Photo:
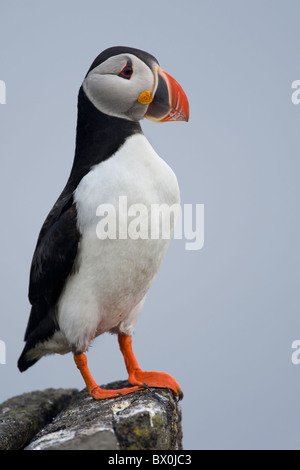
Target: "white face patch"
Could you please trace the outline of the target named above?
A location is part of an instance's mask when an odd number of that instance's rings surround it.
[[[89,72],[83,83],[83,88],[88,98],[98,110],[108,115],[135,121],[142,119],[147,110],[148,105],[139,103],[138,100],[139,95],[146,90],[152,92],[154,88],[154,76],[152,71],[142,60],[131,54],[120,54],[110,58]],[[132,76],[128,79],[119,75],[128,62],[131,62],[133,71]]]

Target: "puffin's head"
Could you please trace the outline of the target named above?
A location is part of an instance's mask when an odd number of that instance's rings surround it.
[[[108,115],[134,121],[138,121],[145,117],[155,122],[176,121],[188,121],[189,115],[189,106],[187,98],[181,86],[169,75],[161,69],[156,59],[151,55],[141,50],[124,47],[112,47],[102,52],[93,62],[83,82],[82,87],[87,97],[98,110]]]

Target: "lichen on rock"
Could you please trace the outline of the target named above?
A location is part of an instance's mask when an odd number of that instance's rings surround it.
[[[159,450],[182,449],[181,413],[180,406],[170,390],[151,388],[113,399],[97,401],[90,397],[85,388],[80,392],[73,390],[48,390],[26,394],[14,398],[0,405],[0,449],[51,450],[86,450],[122,449],[131,450]],[[113,388],[122,388],[130,385],[125,380],[102,387]],[[40,413],[43,402],[44,411]]]

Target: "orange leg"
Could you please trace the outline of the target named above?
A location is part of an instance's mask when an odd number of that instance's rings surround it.
[[[128,374],[129,374],[128,381],[131,385],[147,385],[148,387],[167,388],[171,389],[175,395],[179,397],[179,399],[183,399],[183,393],[180,387],[173,377],[166,373],[162,372],[157,372],[153,371],[149,372],[142,371],[139,366],[134,354],[132,350],[132,340],[130,336],[124,335],[119,335],[118,338],[121,352],[123,354]]]
[[[102,399],[113,398],[129,394],[138,391],[142,390],[146,387],[135,386],[130,388],[126,388],[115,390],[108,390],[102,389],[97,385],[92,376],[88,368],[87,363],[87,359],[85,354],[81,353],[82,354],[74,354],[74,359],[77,366],[80,371],[85,382],[87,387],[87,389],[91,396],[96,399]]]

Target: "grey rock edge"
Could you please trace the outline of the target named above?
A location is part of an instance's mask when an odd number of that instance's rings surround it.
[[[97,401],[90,397],[86,389],[79,391],[72,389],[50,389],[28,393],[10,399],[0,405],[0,450],[151,450],[165,450],[182,449],[181,409],[172,392],[166,389],[156,389],[152,388],[113,399]],[[103,386],[103,388],[121,388],[130,386],[125,380]]]

